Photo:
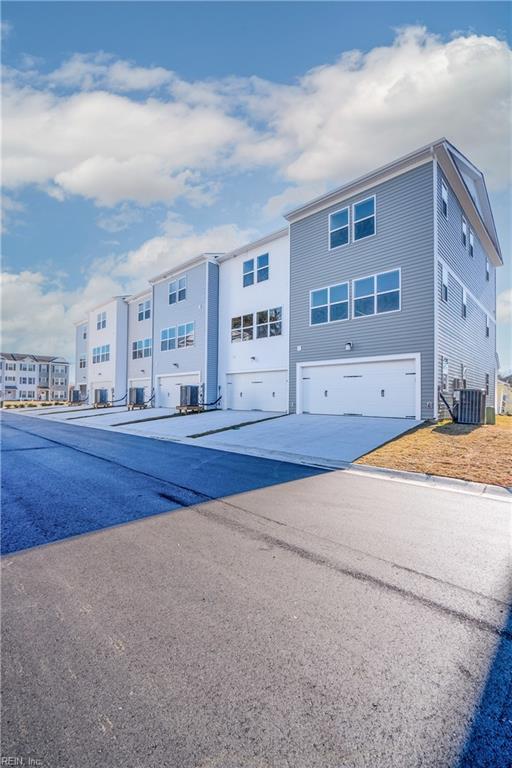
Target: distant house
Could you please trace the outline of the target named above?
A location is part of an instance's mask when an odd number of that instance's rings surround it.
[[[504,379],[498,377],[497,384],[497,413],[504,415],[512,415],[512,378],[510,376]]]
[[[68,399],[69,377],[69,363],[61,357],[18,353],[0,353],[0,400],[8,400],[29,401],[33,400],[44,401],[64,401]]]

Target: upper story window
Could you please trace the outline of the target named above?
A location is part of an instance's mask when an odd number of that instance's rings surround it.
[[[356,241],[371,236],[375,234],[375,196],[373,196],[352,205],[353,228],[353,240]]]
[[[401,307],[401,279],[400,270],[393,270],[353,281],[353,317],[360,317],[399,311]]]
[[[169,298],[168,300],[171,305],[182,301],[186,299],[187,289],[187,279],[185,275],[184,277],[180,278],[169,283]]]
[[[182,324],[177,327],[178,348],[190,347],[194,345],[195,337],[195,326],[193,322],[192,323]]]
[[[6,370],[10,370],[15,371],[16,369],[16,363],[7,362],[6,365]]]
[[[444,302],[448,302],[448,270],[443,264],[442,269],[442,290],[441,297]]]
[[[463,246],[465,249],[467,246],[467,237],[468,231],[466,218],[462,217],[462,223],[461,238]]]
[[[349,240],[349,208],[346,207],[329,215],[329,248],[332,249],[348,244]]]
[[[254,336],[254,315],[252,313],[232,318],[231,323],[231,341],[233,342],[253,340]]]
[[[104,311],[102,312],[97,314],[96,328],[98,330],[106,328],[106,312]]]
[[[15,376],[11,376],[7,375],[5,377],[5,381],[8,382],[14,382],[16,381],[16,377]]]
[[[243,262],[243,287],[247,287],[254,284],[256,278],[257,283],[269,280],[269,253],[259,255],[256,259],[250,259]]]
[[[490,279],[490,264],[488,259],[486,259],[486,281],[489,281]]]
[[[465,319],[467,316],[467,294],[465,289],[463,287],[462,294],[462,317]]]
[[[151,303],[150,299],[145,301],[138,304],[138,321],[143,321],[141,320],[149,319],[151,315]]]
[[[472,258],[474,255],[474,234],[472,230],[470,228],[469,233],[469,254]]]
[[[102,362],[106,362],[110,360],[110,345],[104,345],[102,346],[94,347],[92,351],[92,360],[93,364]]]
[[[147,339],[135,341],[132,344],[132,359],[136,359],[146,357],[150,357],[152,354],[152,342],[151,338],[147,338]]]
[[[82,337],[85,341],[87,338],[87,327],[84,327],[82,333]]]
[[[490,322],[489,317],[490,316],[486,315],[486,321],[485,334],[487,338],[490,337]]]
[[[39,367],[39,372],[42,373],[48,373],[48,364],[40,364]]]
[[[86,357],[85,355],[81,355],[79,359],[79,368],[82,369],[87,367]]]
[[[316,290],[310,292],[310,324],[312,325],[329,323],[348,319],[348,282],[339,284]]]
[[[271,309],[258,311],[256,314],[256,335],[258,339],[263,338],[279,336],[282,334],[282,307],[277,307]]]
[[[193,323],[182,324],[176,327],[170,327],[161,331],[161,351],[169,351],[174,350],[177,348],[183,348],[193,346],[195,342],[195,324]]]
[[[442,207],[442,211],[443,215],[447,218],[448,214],[448,190],[446,184],[443,182],[441,182],[441,187]]]

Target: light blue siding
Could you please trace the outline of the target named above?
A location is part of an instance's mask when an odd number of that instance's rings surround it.
[[[212,263],[208,263],[208,295],[207,332],[207,382],[205,402],[212,403],[217,399],[218,395],[218,322],[219,300],[219,268],[217,264]]]

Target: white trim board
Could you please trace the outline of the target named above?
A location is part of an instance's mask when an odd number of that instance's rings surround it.
[[[489,317],[490,321],[496,324],[496,320],[494,316],[494,311],[485,307],[474,295],[461,279],[441,256],[437,255],[437,260],[446,270],[449,275],[455,280],[478,307]],[[437,269],[436,271],[436,294],[437,292]]]

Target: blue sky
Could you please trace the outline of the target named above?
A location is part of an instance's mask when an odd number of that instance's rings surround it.
[[[105,3],[3,3],[3,62],[8,68],[4,81],[4,209],[3,260],[5,299],[4,345],[72,355],[72,323],[90,305],[119,290],[135,290],[170,261],[194,254],[198,250],[222,250],[283,225],[282,210],[445,134],[486,172],[505,260],[510,250],[507,101],[510,97],[509,62],[510,11],[507,3],[293,3]],[[501,367],[511,368],[510,337],[503,332],[511,317],[510,272],[503,268],[498,275]]]

